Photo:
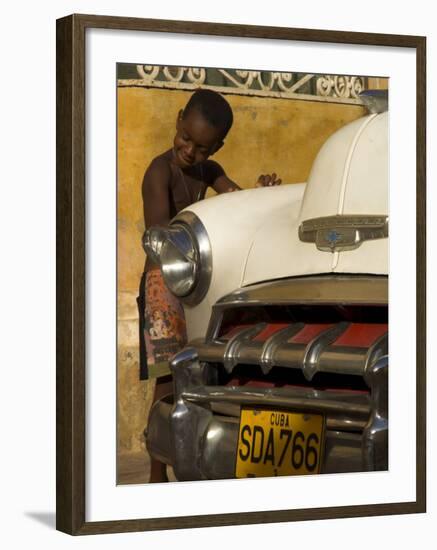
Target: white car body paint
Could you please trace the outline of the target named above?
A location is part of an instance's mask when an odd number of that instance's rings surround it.
[[[201,303],[194,307],[185,307],[189,340],[205,335],[212,306],[219,298],[240,287],[270,280],[314,274],[339,273],[388,274],[388,238],[364,242],[355,250],[331,253],[318,250],[314,243],[300,242],[297,229],[302,221],[318,217],[340,214],[388,215],[388,112],[361,118],[343,127],[327,140],[316,157],[307,184],[282,185],[278,187],[255,189],[221,195],[195,204],[187,208],[198,216],[208,232],[212,250],[213,273],[209,291]]]
[[[267,188],[260,188],[222,194],[194,204],[187,209],[196,214],[202,222],[208,234],[212,251],[212,278],[209,290],[201,303],[194,307],[184,306],[189,340],[203,336],[207,328],[212,306],[218,299],[243,285],[247,259],[253,244],[256,240],[260,229],[275,219],[294,219],[299,211],[305,184],[294,184]]]

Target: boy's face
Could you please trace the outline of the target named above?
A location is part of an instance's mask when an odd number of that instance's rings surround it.
[[[188,168],[206,160],[210,156],[220,149],[223,144],[220,129],[216,128],[209,123],[197,109],[191,109],[183,119],[182,117],[183,111],[179,111],[176,127],[176,134],[174,140],[175,163],[181,168]]]

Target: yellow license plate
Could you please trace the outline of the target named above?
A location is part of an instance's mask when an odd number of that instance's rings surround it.
[[[324,433],[324,419],[323,415],[271,410],[266,410],[243,408],[240,415],[239,437],[236,461],[236,477],[240,478],[253,477],[263,477],[314,474],[319,473],[321,468]]]

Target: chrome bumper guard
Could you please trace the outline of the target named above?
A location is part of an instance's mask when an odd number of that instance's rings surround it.
[[[370,395],[321,391],[308,388],[276,388],[247,390],[236,387],[208,386],[208,364],[199,359],[198,350],[189,346],[176,355],[171,365],[174,382],[174,401],[163,399],[154,404],[150,413],[146,437],[148,451],[155,458],[172,466],[178,480],[227,479],[235,477],[235,462],[239,430],[239,409],[241,405],[260,406],[267,408],[286,408],[292,410],[309,410],[326,415],[326,437],[322,468],[322,473],[382,470],[387,469],[387,444],[388,422],[387,391],[388,355],[379,356],[371,366],[367,360],[363,375],[370,389]]]

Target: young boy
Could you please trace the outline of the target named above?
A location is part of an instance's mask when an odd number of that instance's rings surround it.
[[[240,187],[228,177],[222,167],[216,162],[208,158],[214,154],[224,145],[224,140],[233,123],[233,115],[230,105],[221,95],[213,91],[201,89],[192,95],[185,108],[178,113],[173,147],[153,160],[145,173],[142,188],[145,227],[156,225],[166,225],[179,211],[193,203],[204,198],[208,185],[218,193],[238,190]],[[269,176],[260,176],[256,185],[278,185],[282,180],[276,180],[276,173]]]
[[[189,205],[204,198],[208,185],[218,193],[235,191],[241,188],[227,176],[223,168],[216,162],[209,158],[224,145],[224,140],[233,123],[233,114],[229,103],[219,94],[210,90],[200,89],[193,94],[184,109],[178,112],[173,147],[155,158],[145,172],[142,189],[144,219],[146,228],[158,225],[167,225],[176,214]],[[183,309],[179,301],[166,287],[158,266],[148,257],[146,261],[143,278],[141,282],[139,303],[143,377],[157,377],[154,402],[167,393],[171,393],[171,379],[169,375],[168,362],[173,355],[186,344],[186,331]],[[150,482],[164,481],[166,478],[164,465],[152,460]],[[158,333],[153,329],[158,310],[160,319],[166,319],[167,325],[166,331],[160,332],[166,336],[158,339],[150,337]],[[259,176],[256,186],[279,185],[281,181],[274,174]]]

